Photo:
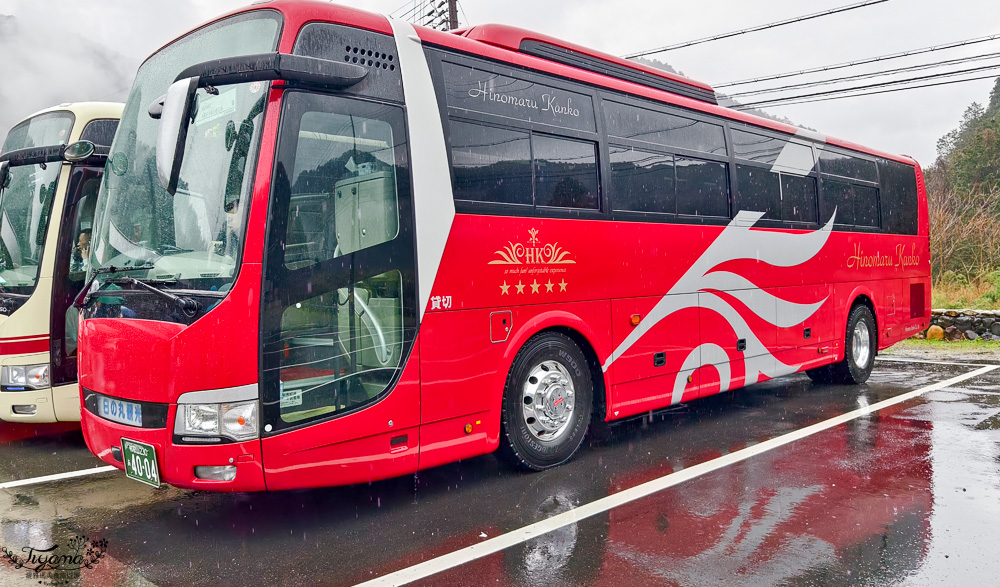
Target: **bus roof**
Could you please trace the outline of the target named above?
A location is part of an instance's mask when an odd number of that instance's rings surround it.
[[[124,103],[112,102],[76,102],[74,103],[65,103],[50,107],[36,112],[17,122],[14,126],[19,125],[35,117],[53,112],[66,111],[73,113],[77,120],[112,119],[120,119],[124,107]]]
[[[716,104],[714,91],[710,85],[542,34],[504,25],[483,24],[448,32],[413,25],[421,41],[428,44],[562,77],[580,82],[701,112],[862,153],[913,165],[918,164],[912,158],[878,150]],[[323,1],[309,0],[259,0],[251,6],[235,10],[210,21],[206,25],[236,14],[259,9],[278,9],[285,15],[286,27],[290,24],[297,28],[307,22],[322,21],[346,25],[385,34],[392,34],[392,28],[386,16]],[[568,60],[556,60],[540,56],[541,52],[525,52],[522,47],[525,41],[541,42],[560,49],[580,54],[598,61],[637,72],[642,77],[634,81],[624,76],[613,76],[591,67],[585,68],[569,64]],[[651,80],[657,79],[676,85],[669,90]],[[287,38],[282,41],[282,51],[291,51],[291,44]]]

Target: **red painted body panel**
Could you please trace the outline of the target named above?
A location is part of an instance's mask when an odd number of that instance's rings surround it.
[[[41,337],[20,337],[0,339],[0,355],[9,355],[39,353],[48,352],[50,345],[49,337],[46,335]]]
[[[99,458],[107,464],[124,470],[124,464],[113,458],[111,447],[120,446],[122,437],[149,444],[155,447],[161,481],[178,487],[216,491],[259,491],[265,489],[260,444],[259,440],[217,445],[174,445],[171,440],[176,406],[171,406],[168,413],[168,425],[166,429],[146,429],[123,425],[100,418],[85,409],[81,410],[81,425],[87,447]],[[236,478],[231,482],[204,481],[194,477],[194,466],[215,466],[226,465],[231,462],[237,466]]]
[[[262,439],[261,443],[265,454],[265,472],[268,489],[283,489],[361,483],[416,472],[419,443],[418,431],[420,408],[419,357],[416,344],[396,386],[384,399],[360,411],[327,421]],[[391,440],[406,435],[406,441],[396,445],[391,444]]]

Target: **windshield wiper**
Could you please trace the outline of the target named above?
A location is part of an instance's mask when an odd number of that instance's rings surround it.
[[[146,270],[151,270],[157,268],[152,264],[146,264],[142,265],[117,267],[112,265],[95,269],[90,278],[80,291],[73,304],[76,308],[81,308],[87,303],[94,292],[89,291],[92,285],[98,276],[113,273],[120,273],[129,271]]]
[[[116,281],[132,284],[143,288],[151,292],[173,301],[188,318],[193,318],[201,308],[201,304],[195,299],[187,297],[181,297],[167,291],[154,286],[151,283],[163,284],[164,282],[158,280],[152,282],[148,282],[131,277],[126,277]]]

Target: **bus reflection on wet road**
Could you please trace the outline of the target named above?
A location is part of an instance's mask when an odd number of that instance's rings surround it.
[[[706,400],[619,427],[610,439],[586,446],[571,463],[536,475],[505,469],[491,455],[426,471],[418,475],[362,486],[264,494],[225,495],[141,486],[115,473],[0,490],[0,545],[12,552],[67,543],[77,536],[106,541],[106,553],[93,567],[62,574],[60,580],[79,585],[302,584],[351,585],[426,561],[647,482],[844,413],[976,369],[970,366],[880,362],[868,385],[856,387],[816,386],[803,376],[785,378]],[[991,583],[1000,571],[1000,562],[992,551],[1000,536],[1000,369],[850,421],[418,581],[427,585],[769,585]],[[94,466],[77,432],[3,429],[0,433],[0,482]],[[36,584],[47,576],[31,577],[6,559],[0,559],[0,584]]]

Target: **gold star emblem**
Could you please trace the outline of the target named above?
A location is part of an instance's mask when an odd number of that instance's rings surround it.
[[[551,283],[551,279],[545,284],[546,288],[546,292],[552,292],[555,284]]]
[[[524,293],[524,291],[525,285],[523,284],[519,281],[519,283],[515,286],[518,294]]]
[[[539,292],[539,288],[541,284],[538,284],[537,280],[533,280],[535,281],[531,284],[532,292],[533,293],[537,293]]]
[[[565,280],[560,280],[562,281],[558,284],[560,287],[560,291],[566,291],[566,288],[568,284]]]
[[[502,285],[499,286],[502,291],[502,295],[508,295],[509,293],[509,289],[511,286],[509,285],[504,281]]]

